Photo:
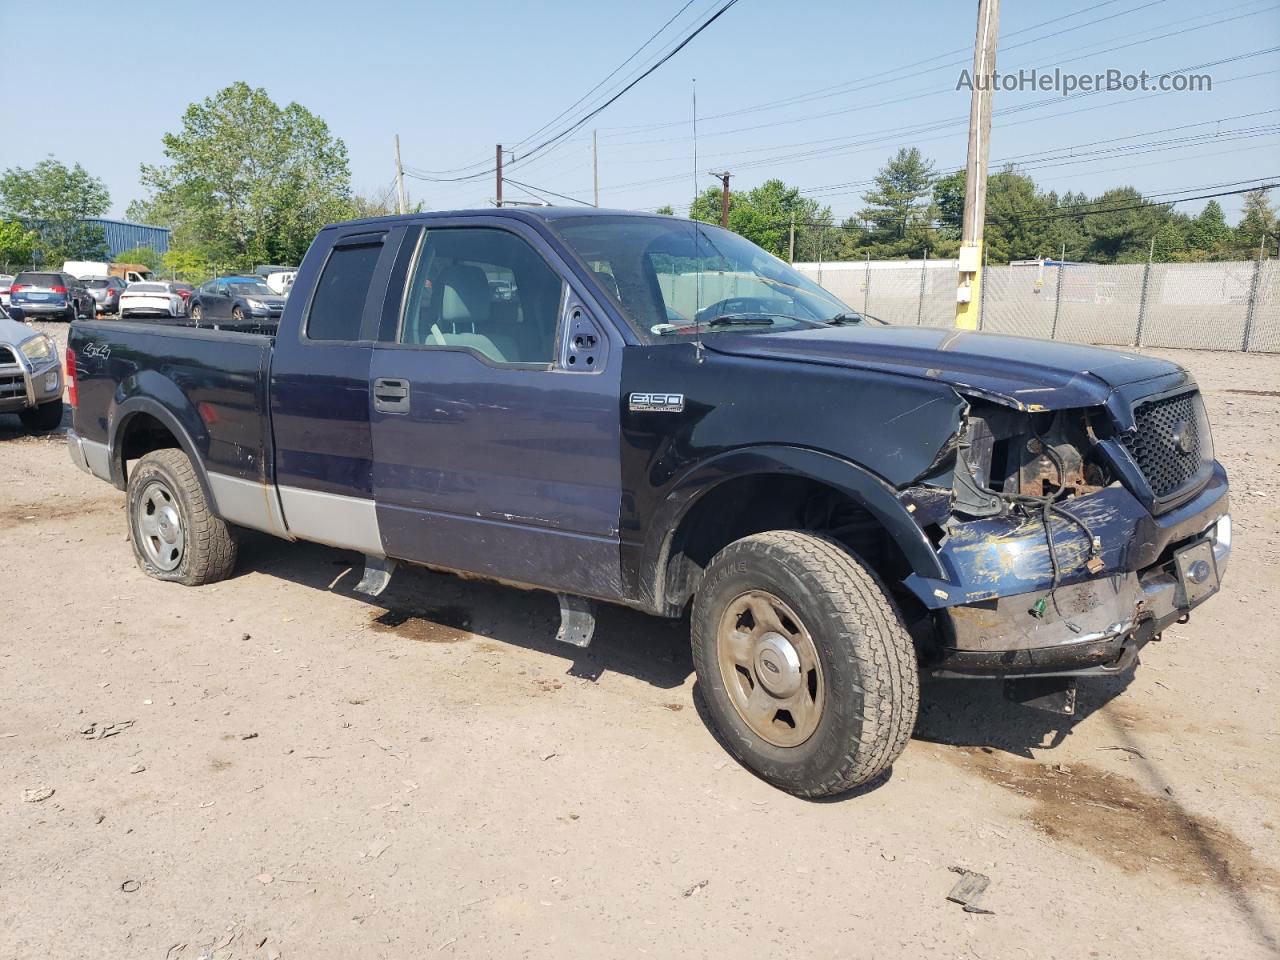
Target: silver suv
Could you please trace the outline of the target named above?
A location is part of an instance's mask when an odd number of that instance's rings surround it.
[[[23,425],[31,430],[46,431],[55,429],[61,424],[63,413],[63,376],[56,343],[52,338],[23,323],[11,319],[4,310],[0,308],[0,413],[18,413]]]

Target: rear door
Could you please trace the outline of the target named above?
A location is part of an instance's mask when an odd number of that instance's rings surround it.
[[[586,293],[575,288],[566,266],[533,228],[503,217],[430,220],[403,252],[391,287],[402,284],[403,297],[389,297],[370,372],[375,491],[379,526],[387,555],[532,585],[609,598],[622,596],[618,533],[620,499],[619,402],[621,343]]]
[[[366,226],[324,231],[314,244],[299,274],[299,294],[290,299],[277,336],[271,367],[271,411],[275,456],[275,478],[285,519],[291,533],[301,538],[381,556],[383,550],[373,499],[369,377],[371,354],[387,287],[387,275],[406,230],[404,225],[371,230]]]

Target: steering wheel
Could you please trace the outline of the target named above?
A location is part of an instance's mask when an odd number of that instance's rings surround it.
[[[696,314],[696,322],[705,323],[720,315],[729,314],[756,313],[773,314],[778,313],[776,304],[765,299],[754,297],[729,297],[702,309]]]

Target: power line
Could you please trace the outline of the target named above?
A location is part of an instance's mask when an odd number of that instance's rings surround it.
[[[560,141],[598,115],[670,60],[735,5],[740,0],[728,0],[674,47],[602,104],[592,109],[561,132],[549,137],[525,153],[519,160],[524,161],[530,160],[541,152]],[[495,172],[495,168],[463,176],[439,178],[414,174],[420,179],[438,182],[452,182],[479,179]]]
[[[566,200],[589,207],[594,206],[590,202],[540,187],[536,187],[523,183],[508,176],[504,176],[504,180],[533,193],[537,195],[541,193],[561,199]]]

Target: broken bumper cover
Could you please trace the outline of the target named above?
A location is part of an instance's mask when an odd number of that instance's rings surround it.
[[[936,676],[997,677],[1109,674],[1129,669],[1143,645],[1217,592],[1231,553],[1231,531],[1225,470],[1218,463],[1202,491],[1178,508],[1154,517],[1125,490],[1116,486],[1062,505],[1085,521],[1102,543],[1102,569],[1088,573],[1089,544],[1079,527],[1064,520],[1053,520],[1053,536],[1061,573],[1057,589],[1052,591],[1053,573],[1041,519],[1008,517],[957,525],[938,552],[950,576],[946,582],[912,577],[907,584],[934,613],[941,644],[922,666]]]

